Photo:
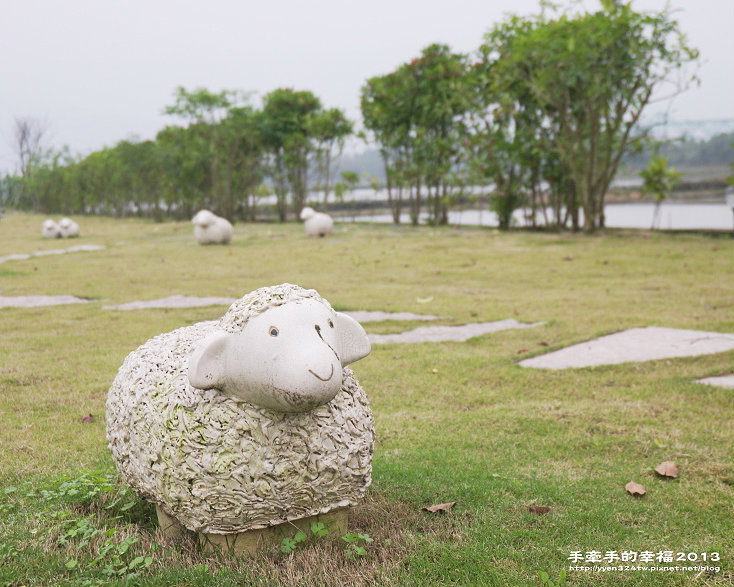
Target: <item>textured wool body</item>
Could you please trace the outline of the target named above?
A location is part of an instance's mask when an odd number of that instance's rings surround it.
[[[110,389],[107,402],[107,436],[112,455],[123,477],[138,494],[161,507],[192,531],[224,534],[246,531],[325,512],[359,502],[371,482],[371,460],[374,443],[374,422],[367,398],[350,369],[344,367],[341,389],[333,400],[307,413],[286,414],[256,407],[214,389],[205,391],[188,385],[188,357],[198,341],[215,331],[239,329],[247,320],[245,308],[262,310],[287,302],[289,295],[319,298],[315,292],[286,285],[259,290],[236,302],[222,320],[195,324],[152,338],[126,358]],[[239,314],[243,319],[239,325],[232,314]],[[242,304],[246,300],[266,303]]]
[[[323,236],[327,235],[332,231],[334,223],[332,218],[326,214],[317,212],[311,217],[306,220],[304,224],[307,233],[312,236]]]
[[[233,228],[231,224],[227,219],[217,216],[208,210],[201,210],[191,219],[194,226],[194,236],[198,243],[202,245],[213,244],[228,244],[231,240],[233,233]]]

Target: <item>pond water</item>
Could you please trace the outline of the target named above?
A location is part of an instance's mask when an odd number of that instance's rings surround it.
[[[680,230],[697,229],[734,230],[734,215],[731,208],[724,203],[699,204],[695,203],[665,202],[660,206],[656,228],[664,230]],[[639,203],[621,203],[607,204],[605,208],[606,226],[612,228],[651,228],[654,215],[654,203],[641,202]],[[449,224],[460,225],[498,226],[497,215],[487,210],[449,211]],[[367,213],[351,217],[347,216],[338,220],[343,221],[353,220],[365,222],[391,223],[393,218],[388,214],[371,214]],[[527,225],[522,209],[514,213],[514,225],[519,226]],[[408,224],[410,219],[408,214],[402,214],[401,221]],[[542,214],[538,212],[537,223],[543,225]],[[552,220],[552,211],[547,216]],[[428,220],[426,215],[422,222]]]

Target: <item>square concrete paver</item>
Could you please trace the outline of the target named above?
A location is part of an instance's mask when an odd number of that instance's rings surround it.
[[[711,332],[654,327],[631,329],[572,346],[549,353],[521,361],[520,366],[547,369],[562,369],[634,362],[717,353],[734,349],[734,335]]]
[[[734,389],[734,375],[727,375],[725,376],[719,376],[704,378],[695,381],[699,383],[721,387]]]

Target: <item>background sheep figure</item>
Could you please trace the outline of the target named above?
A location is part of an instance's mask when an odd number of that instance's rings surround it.
[[[61,237],[65,238],[74,237],[78,237],[80,232],[79,225],[74,221],[66,217],[60,220],[58,224],[59,229]]]
[[[323,237],[327,235],[332,231],[334,222],[330,216],[324,213],[314,211],[312,207],[304,207],[301,212],[300,215],[301,220],[305,221],[304,224],[306,231],[310,236],[316,236]]]
[[[321,514],[357,503],[371,482],[371,460],[374,442],[373,419],[366,395],[346,365],[369,354],[370,347],[365,332],[356,321],[336,311],[314,291],[286,284],[258,289],[235,302],[219,321],[202,322],[155,337],[127,356],[110,389],[107,402],[107,440],[117,467],[132,488],[189,529],[206,534],[232,534]]]
[[[48,238],[48,239],[61,237],[61,232],[59,227],[57,223],[51,219],[46,219],[42,224],[42,228],[41,233],[43,238]]]
[[[233,228],[230,222],[226,219],[218,216],[206,209],[200,211],[191,219],[194,226],[194,235],[198,243],[202,245],[213,244],[228,244],[232,238]]]

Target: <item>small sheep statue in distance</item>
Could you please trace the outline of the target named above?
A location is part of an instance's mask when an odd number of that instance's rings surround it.
[[[228,244],[232,238],[233,228],[230,222],[226,219],[218,216],[206,209],[202,209],[191,219],[194,226],[194,235],[198,243],[202,245],[213,244]]]
[[[304,207],[300,214],[300,219],[304,221],[304,225],[307,233],[311,236],[323,237],[327,235],[332,231],[334,223],[332,218],[328,215],[324,213],[314,211],[312,207]]]
[[[78,237],[80,232],[79,225],[74,221],[69,218],[65,217],[59,221],[58,225],[60,232],[61,237],[65,238],[74,237]]]
[[[61,232],[59,226],[55,221],[51,219],[47,219],[42,223],[42,227],[41,232],[43,238],[51,239],[54,238],[61,238]]]
[[[257,289],[234,303],[219,321],[200,322],[153,338],[126,357],[109,391],[107,403],[107,440],[118,469],[132,489],[192,531],[208,535],[229,535],[318,515],[358,503],[371,483],[371,460],[374,443],[374,422],[366,395],[346,365],[367,355],[371,348],[363,327],[350,317],[335,311],[317,292],[287,284]]]

